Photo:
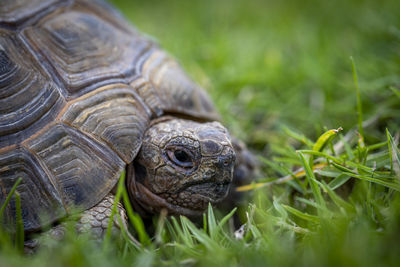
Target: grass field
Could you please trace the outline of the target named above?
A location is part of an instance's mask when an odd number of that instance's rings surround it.
[[[22,256],[12,241],[0,234],[0,266],[159,266],[164,265],[218,266],[400,266],[400,153],[398,147],[400,129],[400,2],[396,0],[374,1],[351,0],[321,1],[202,0],[194,1],[172,0],[151,0],[143,1],[113,0],[114,4],[142,31],[156,38],[161,45],[179,60],[191,77],[209,92],[222,116],[224,123],[234,135],[240,137],[260,157],[261,175],[254,185],[257,189],[248,191],[249,203],[237,211],[245,224],[242,239],[235,239],[235,228],[229,215],[210,209],[204,218],[205,224],[195,225],[183,217],[167,220],[162,217],[154,219],[155,231],[148,236],[138,225],[132,227],[133,232],[140,240],[143,246],[138,247],[125,239],[115,240],[111,238],[100,244],[89,241],[86,236],[76,236],[71,230],[63,242],[53,242],[33,256]],[[280,177],[290,177],[281,183]],[[329,131],[341,127],[342,131]],[[306,171],[296,173],[299,168]]]

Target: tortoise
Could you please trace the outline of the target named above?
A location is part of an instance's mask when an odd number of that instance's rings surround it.
[[[104,224],[103,219],[113,200],[110,195],[119,178],[122,171],[127,170],[126,185],[133,206],[142,212],[156,213],[163,209],[173,215],[180,214],[192,217],[201,214],[209,203],[217,203],[226,196],[233,176],[235,161],[235,151],[228,130],[218,122],[220,117],[207,93],[189,78],[175,60],[160,48],[154,40],[142,34],[125,20],[122,15],[105,2],[89,0],[10,0],[0,4],[0,200],[2,204],[18,178],[23,178],[17,189],[21,197],[23,224],[26,232],[34,232],[61,219],[77,209],[81,211],[91,210],[93,227]],[[16,215],[15,202],[11,201],[5,210],[6,226],[10,228]]]

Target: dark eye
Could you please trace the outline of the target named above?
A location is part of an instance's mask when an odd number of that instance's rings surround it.
[[[188,163],[186,162],[191,162],[191,158],[190,157],[185,151],[181,150],[176,150],[174,153],[175,158],[181,162]]]
[[[194,164],[193,165],[192,157],[189,153],[181,149],[176,149],[178,150],[168,150],[168,152],[167,153],[170,160],[177,165],[184,168],[192,168]]]

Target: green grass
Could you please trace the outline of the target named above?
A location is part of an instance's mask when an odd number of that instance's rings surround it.
[[[235,211],[241,217],[244,231],[241,239],[236,239],[232,215],[211,209],[207,212],[202,223],[193,223],[183,217],[168,219],[163,214],[153,220],[154,231],[146,233],[141,218],[128,209],[132,233],[143,245],[139,247],[123,234],[119,240],[108,235],[104,244],[93,243],[86,235],[78,236],[71,230],[63,242],[48,241],[47,245],[34,256],[23,256],[20,252],[21,233],[15,237],[0,231],[0,266],[152,266],[156,265],[239,266],[397,266],[400,261],[400,153],[398,147],[400,120],[400,2],[396,0],[378,1],[359,0],[315,1],[200,0],[196,1],[130,1],[114,0],[114,4],[142,31],[156,37],[161,45],[179,60],[191,76],[210,93],[222,115],[224,123],[234,135],[244,140],[260,158],[261,176],[253,186],[259,189],[250,190],[248,205]],[[126,204],[127,192],[120,188],[119,196]],[[340,127],[344,128],[341,132],[329,131]]]

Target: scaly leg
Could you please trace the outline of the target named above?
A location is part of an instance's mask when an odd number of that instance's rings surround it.
[[[94,239],[101,240],[107,232],[108,224],[112,213],[112,209],[115,198],[114,194],[109,194],[95,206],[83,212],[79,220],[76,225],[76,229],[78,233],[90,232],[90,233]],[[40,245],[42,238],[47,237],[59,241],[63,239],[66,231],[66,226],[62,223],[55,226],[49,230],[41,234],[39,237],[25,241],[25,252],[29,254],[35,252]],[[138,243],[128,232],[126,212],[120,202],[117,205],[118,212],[120,216],[122,224],[120,222],[117,215],[114,215],[114,222],[111,229],[113,235],[118,235],[121,233],[121,229],[124,229],[128,236],[133,242]]]
[[[100,239],[106,234],[110,218],[115,197],[113,194],[108,194],[104,199],[95,206],[83,212],[81,217],[76,226],[78,232],[90,232],[95,239]],[[120,225],[116,215],[114,215],[114,222],[112,226],[112,232],[119,233],[122,228],[127,230],[126,212],[121,203],[117,203],[117,208],[123,225]]]

